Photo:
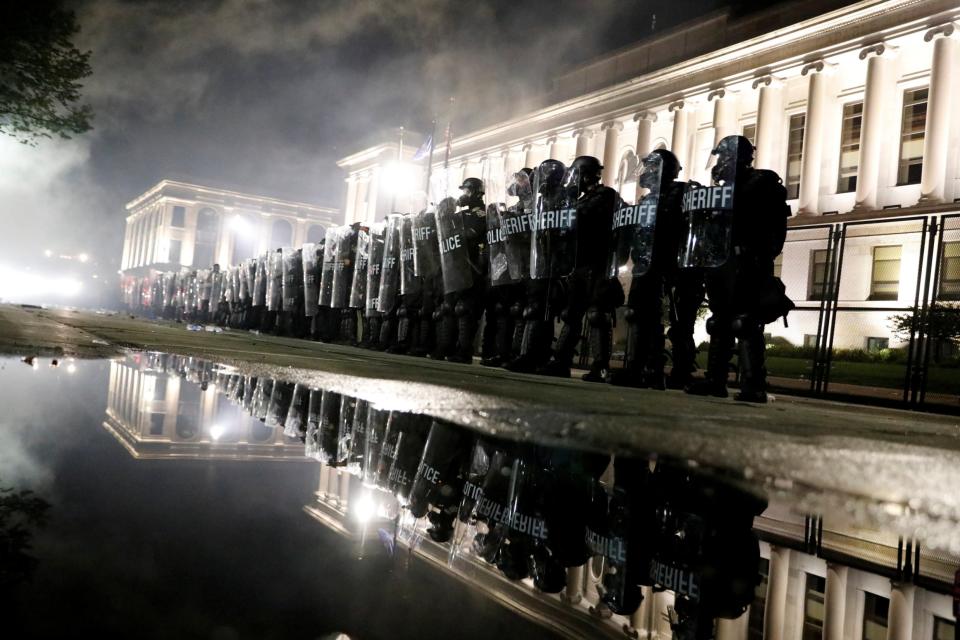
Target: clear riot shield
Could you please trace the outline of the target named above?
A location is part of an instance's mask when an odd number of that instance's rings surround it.
[[[354,258],[354,268],[348,305],[351,309],[359,309],[365,306],[370,248],[370,228],[360,226],[357,232],[357,240]]]
[[[251,292],[251,283],[249,279],[249,274],[245,262],[242,262],[238,267],[238,277],[239,281],[238,296],[239,301],[245,302],[250,298]]]
[[[217,306],[221,301],[223,294],[223,273],[218,269],[212,271],[210,276],[211,280],[210,301],[211,312],[215,311]],[[166,277],[165,279],[164,285],[166,288]]]
[[[385,313],[389,312],[395,308],[399,294],[400,274],[400,235],[402,219],[402,214],[391,214],[387,220],[384,237],[384,245],[378,301],[378,310]]]
[[[512,282],[509,266],[509,259],[504,241],[503,230],[501,226],[501,210],[506,209],[506,203],[499,200],[504,192],[503,177],[492,169],[492,164],[487,162],[483,172],[483,180],[487,197],[486,218],[486,238],[488,261],[487,270],[490,286],[498,286]]]
[[[437,242],[436,215],[436,208],[432,206],[416,215],[413,224],[413,232],[414,269],[417,276],[424,280],[435,277],[440,271],[440,261],[439,246]]]
[[[445,294],[450,294],[470,288],[473,284],[474,274],[466,242],[465,231],[462,215],[456,211],[456,201],[452,198],[445,198],[437,204],[437,235],[440,257],[442,276]]]
[[[263,253],[257,258],[256,271],[254,281],[253,302],[253,306],[262,307],[266,305],[267,271],[267,267],[268,253]]]
[[[282,277],[283,273],[282,253],[279,251],[273,251],[269,254],[267,286],[266,296],[267,308],[270,311],[280,311],[282,302]]]
[[[234,268],[227,268],[224,272],[224,301],[228,304],[234,303],[236,299],[236,292],[233,275],[234,275]],[[178,284],[177,288],[178,292],[177,296],[179,297],[179,275],[178,278]]]
[[[733,222],[734,192],[736,184],[736,159],[740,154],[738,149],[730,147],[731,137],[736,147],[737,136],[730,136],[721,141],[720,146],[724,148],[713,170],[714,186],[706,186],[692,182],[688,183],[683,195],[683,226],[677,263],[682,268],[702,267],[708,269],[721,266],[727,261],[733,249]]]
[[[385,228],[381,223],[371,227],[367,274],[366,293],[364,308],[367,315],[379,313],[379,295],[381,280],[384,249]]]
[[[652,264],[654,253],[655,232],[662,174],[662,157],[657,154],[650,154],[640,162],[636,172],[637,200],[635,204],[623,203],[619,210],[614,214],[612,230],[608,277],[630,280],[641,277],[648,272]]]
[[[534,279],[548,279],[565,277],[571,274],[576,266],[577,241],[576,226],[576,203],[579,193],[579,171],[575,168],[568,169],[558,161],[544,161],[534,172],[533,185],[536,201],[531,221],[530,276]]]
[[[358,232],[355,226],[340,227],[334,262],[334,272],[330,307],[340,309],[348,307],[352,284],[355,265],[354,259],[356,251]]]
[[[687,184],[682,200],[683,222],[678,264],[682,268],[715,268],[723,265],[732,253],[732,230],[733,226],[735,179],[713,186],[706,186],[693,182]]]
[[[402,216],[400,231],[400,295],[416,295],[420,290],[420,279],[416,276],[415,265],[415,254],[413,233],[415,216],[411,214]]]
[[[301,255],[299,251],[285,246],[282,250],[283,268],[282,295],[282,309],[285,311],[293,311],[296,306],[300,283],[302,279],[302,274]]]
[[[198,299],[198,309],[202,304],[204,302],[210,302],[212,278],[210,269],[203,269],[198,271],[197,275],[199,292]]]
[[[305,243],[302,247],[303,275],[304,291],[304,304],[305,316],[310,317],[316,315],[318,310],[319,290],[319,270],[317,246],[316,243]]]
[[[339,229],[335,228],[327,229],[323,244],[323,255],[321,265],[318,304],[321,307],[329,307],[331,303],[332,299],[335,260],[338,247]]]
[[[255,304],[254,297],[258,264],[257,258],[251,258],[244,260],[243,264],[247,275],[248,283],[248,299],[252,305]]]

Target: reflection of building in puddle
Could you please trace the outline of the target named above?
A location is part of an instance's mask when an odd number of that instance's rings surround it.
[[[656,462],[586,453],[491,438],[427,416],[383,410],[365,401],[336,393],[281,381],[244,376],[234,369],[186,357],[144,354],[111,363],[107,428],[137,457],[317,460],[321,464],[316,500],[303,508],[308,515],[356,543],[359,556],[383,545],[403,563],[418,557],[554,632],[565,637],[708,638],[746,640],[756,638],[952,638],[955,625],[950,594],[959,560],[890,535],[840,527],[831,519],[796,517],[794,505],[783,500],[770,505],[743,482],[671,462],[662,451]]]
[[[225,375],[208,362],[186,357],[164,354],[135,354],[124,359],[111,361],[106,418],[102,425],[137,459],[161,458],[305,461],[302,444],[295,439],[284,436],[282,430],[268,426],[244,410],[244,396],[237,397],[238,387],[245,377]]]

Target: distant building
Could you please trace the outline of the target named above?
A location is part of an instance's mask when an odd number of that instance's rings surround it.
[[[126,205],[127,216],[121,267],[123,289],[130,287],[134,281],[160,271],[207,268],[217,263],[223,266],[232,265],[270,249],[285,246],[300,246],[305,242],[318,240],[324,236],[326,228],[341,223],[340,212],[336,209],[164,179]]]
[[[742,133],[756,143],[756,167],[774,170],[783,178],[794,214],[787,245],[777,268],[799,310],[791,314],[789,329],[778,323],[767,329],[797,345],[815,347],[829,340],[836,347],[871,350],[905,345],[908,339],[891,331],[890,315],[937,301],[960,301],[960,111],[960,47],[956,25],[960,12],[955,0],[866,0],[854,3],[819,0],[776,5],[765,11],[738,18],[728,11],[704,16],[557,76],[543,107],[477,131],[464,132],[452,140],[449,171],[443,172],[443,152],[435,153],[432,175],[445,182],[448,196],[469,175],[489,180],[487,200],[497,199],[506,176],[551,157],[568,163],[584,153],[602,159],[604,181],[630,200],[636,191],[632,173],[641,157],[658,147],[673,150],[684,168],[679,179],[709,182],[711,149],[725,136]],[[397,183],[384,177],[398,174],[396,145],[387,144],[356,152],[339,162],[347,174],[346,221],[382,220]],[[423,162],[406,167],[416,186],[425,183]]]

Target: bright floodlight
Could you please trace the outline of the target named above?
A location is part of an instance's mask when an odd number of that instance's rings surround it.
[[[89,259],[89,255],[86,253],[80,253],[78,256],[78,260],[81,262],[86,263]]]
[[[215,424],[210,427],[210,436],[213,440],[217,441],[223,436],[226,431],[226,429],[223,425],[219,424]]]
[[[410,192],[413,186],[413,167],[405,163],[395,161],[388,164],[385,168],[382,176],[383,184],[387,192],[397,195],[403,195]]]
[[[236,215],[230,219],[230,228],[236,233],[242,235],[250,235],[253,231],[251,224],[243,217],[239,215]]]
[[[371,520],[375,514],[378,507],[369,493],[365,493],[357,503],[354,509],[354,517],[361,523],[365,523]]]
[[[44,251],[44,255],[47,257],[51,257],[53,252],[49,249],[47,249]]]

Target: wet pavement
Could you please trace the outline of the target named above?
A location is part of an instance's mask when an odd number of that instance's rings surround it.
[[[804,593],[803,576],[824,577],[827,565],[849,567],[875,595],[897,603],[896,590],[910,584],[923,608],[909,637],[926,637],[953,622],[951,590],[960,560],[960,426],[955,418],[781,396],[767,406],[553,379],[239,332],[190,333],[181,326],[84,313],[0,308],[0,350],[32,356],[2,360],[0,399],[7,410],[0,464],[2,486],[33,489],[51,503],[49,523],[36,536],[37,574],[16,588],[23,618],[47,636],[60,622],[40,614],[39,603],[53,596],[102,613],[83,618],[93,628],[117,630],[139,618],[156,620],[156,637],[168,635],[163,610],[176,611],[176,623],[202,637],[317,637],[338,629],[358,638],[415,635],[420,628],[450,629],[451,637],[488,637],[496,633],[569,636],[711,637],[761,637],[767,624],[767,637],[795,637],[806,623],[794,604],[773,616],[766,589],[783,576],[782,549],[791,553],[789,594]],[[861,637],[863,623],[847,619],[843,637]],[[889,611],[889,624],[904,624],[902,612]]]

